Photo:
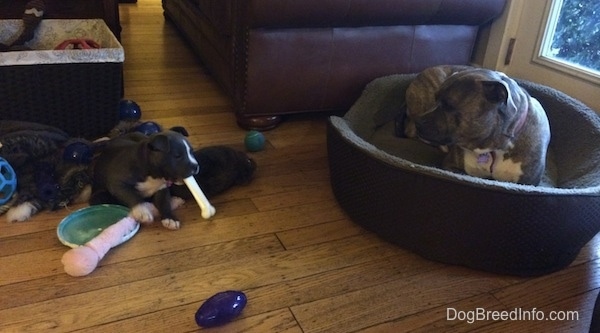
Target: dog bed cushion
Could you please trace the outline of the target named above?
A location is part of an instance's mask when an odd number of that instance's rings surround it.
[[[387,240],[432,260],[465,266],[495,273],[528,276],[547,274],[568,266],[587,242],[600,230],[600,120],[593,111],[580,102],[552,88],[524,80],[517,82],[544,106],[548,116],[552,134],[544,179],[538,187],[478,178],[441,169],[442,152],[419,141],[397,137],[394,132],[396,118],[403,106],[405,90],[416,74],[383,76],[371,82],[357,101],[343,117],[333,116],[329,119],[327,133],[328,156],[332,187],[336,199],[353,221]]]

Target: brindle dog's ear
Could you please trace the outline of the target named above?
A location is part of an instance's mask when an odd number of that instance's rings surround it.
[[[497,81],[488,81],[482,82],[486,98],[491,102],[496,103],[504,103],[503,107],[499,108],[500,114],[503,118],[502,131],[507,137],[514,138],[515,120],[519,114],[519,110],[517,106],[519,102],[520,95],[513,92],[519,89],[515,82],[503,74],[501,74],[501,80]]]
[[[506,86],[502,82],[498,81],[482,81],[481,83],[485,97],[491,102],[494,103],[506,102],[508,100],[509,94]]]
[[[153,151],[166,152],[168,152],[170,148],[168,137],[163,134],[159,133],[152,136],[151,136],[150,140],[148,144],[149,148]]]

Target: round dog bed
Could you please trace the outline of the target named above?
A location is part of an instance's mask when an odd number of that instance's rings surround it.
[[[546,274],[563,268],[571,263],[582,248],[600,229],[600,120],[593,111],[578,101],[552,88],[526,81],[517,81],[545,107],[550,122],[552,135],[544,179],[538,187],[477,178],[443,170],[439,167],[443,156],[439,150],[415,140],[398,138],[394,133],[394,121],[404,102],[404,92],[415,75],[394,75],[377,79],[370,83],[350,110],[342,117],[330,116],[327,132],[328,155],[332,189],[338,202],[353,221],[387,240],[432,260],[503,274],[530,276]]]

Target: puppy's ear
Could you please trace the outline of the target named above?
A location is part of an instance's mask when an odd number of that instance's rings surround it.
[[[175,126],[177,127],[172,127],[170,130],[181,134],[186,137],[189,137],[189,134],[186,129],[182,126]]]
[[[168,152],[170,148],[169,141],[166,135],[162,134],[159,133],[152,136],[148,144],[149,148],[153,151],[164,152]]]

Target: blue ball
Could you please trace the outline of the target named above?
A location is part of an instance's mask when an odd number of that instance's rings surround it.
[[[251,152],[255,152],[263,150],[265,146],[265,141],[266,141],[264,136],[261,132],[253,130],[247,133],[244,140],[245,146],[247,150]]]
[[[16,189],[17,185],[17,179],[16,174],[14,170],[11,166],[5,159],[0,157],[0,204],[2,205],[9,201],[14,193]]]
[[[74,163],[81,164],[90,164],[93,158],[93,150],[90,145],[80,141],[78,141],[70,144],[65,147],[63,153],[63,160]]]
[[[127,99],[122,99],[119,103],[119,120],[139,120],[141,117],[141,109],[135,101]]]
[[[137,126],[134,130],[137,132],[139,132],[148,136],[157,133],[161,131],[161,127],[156,123],[151,121],[146,121]]]

